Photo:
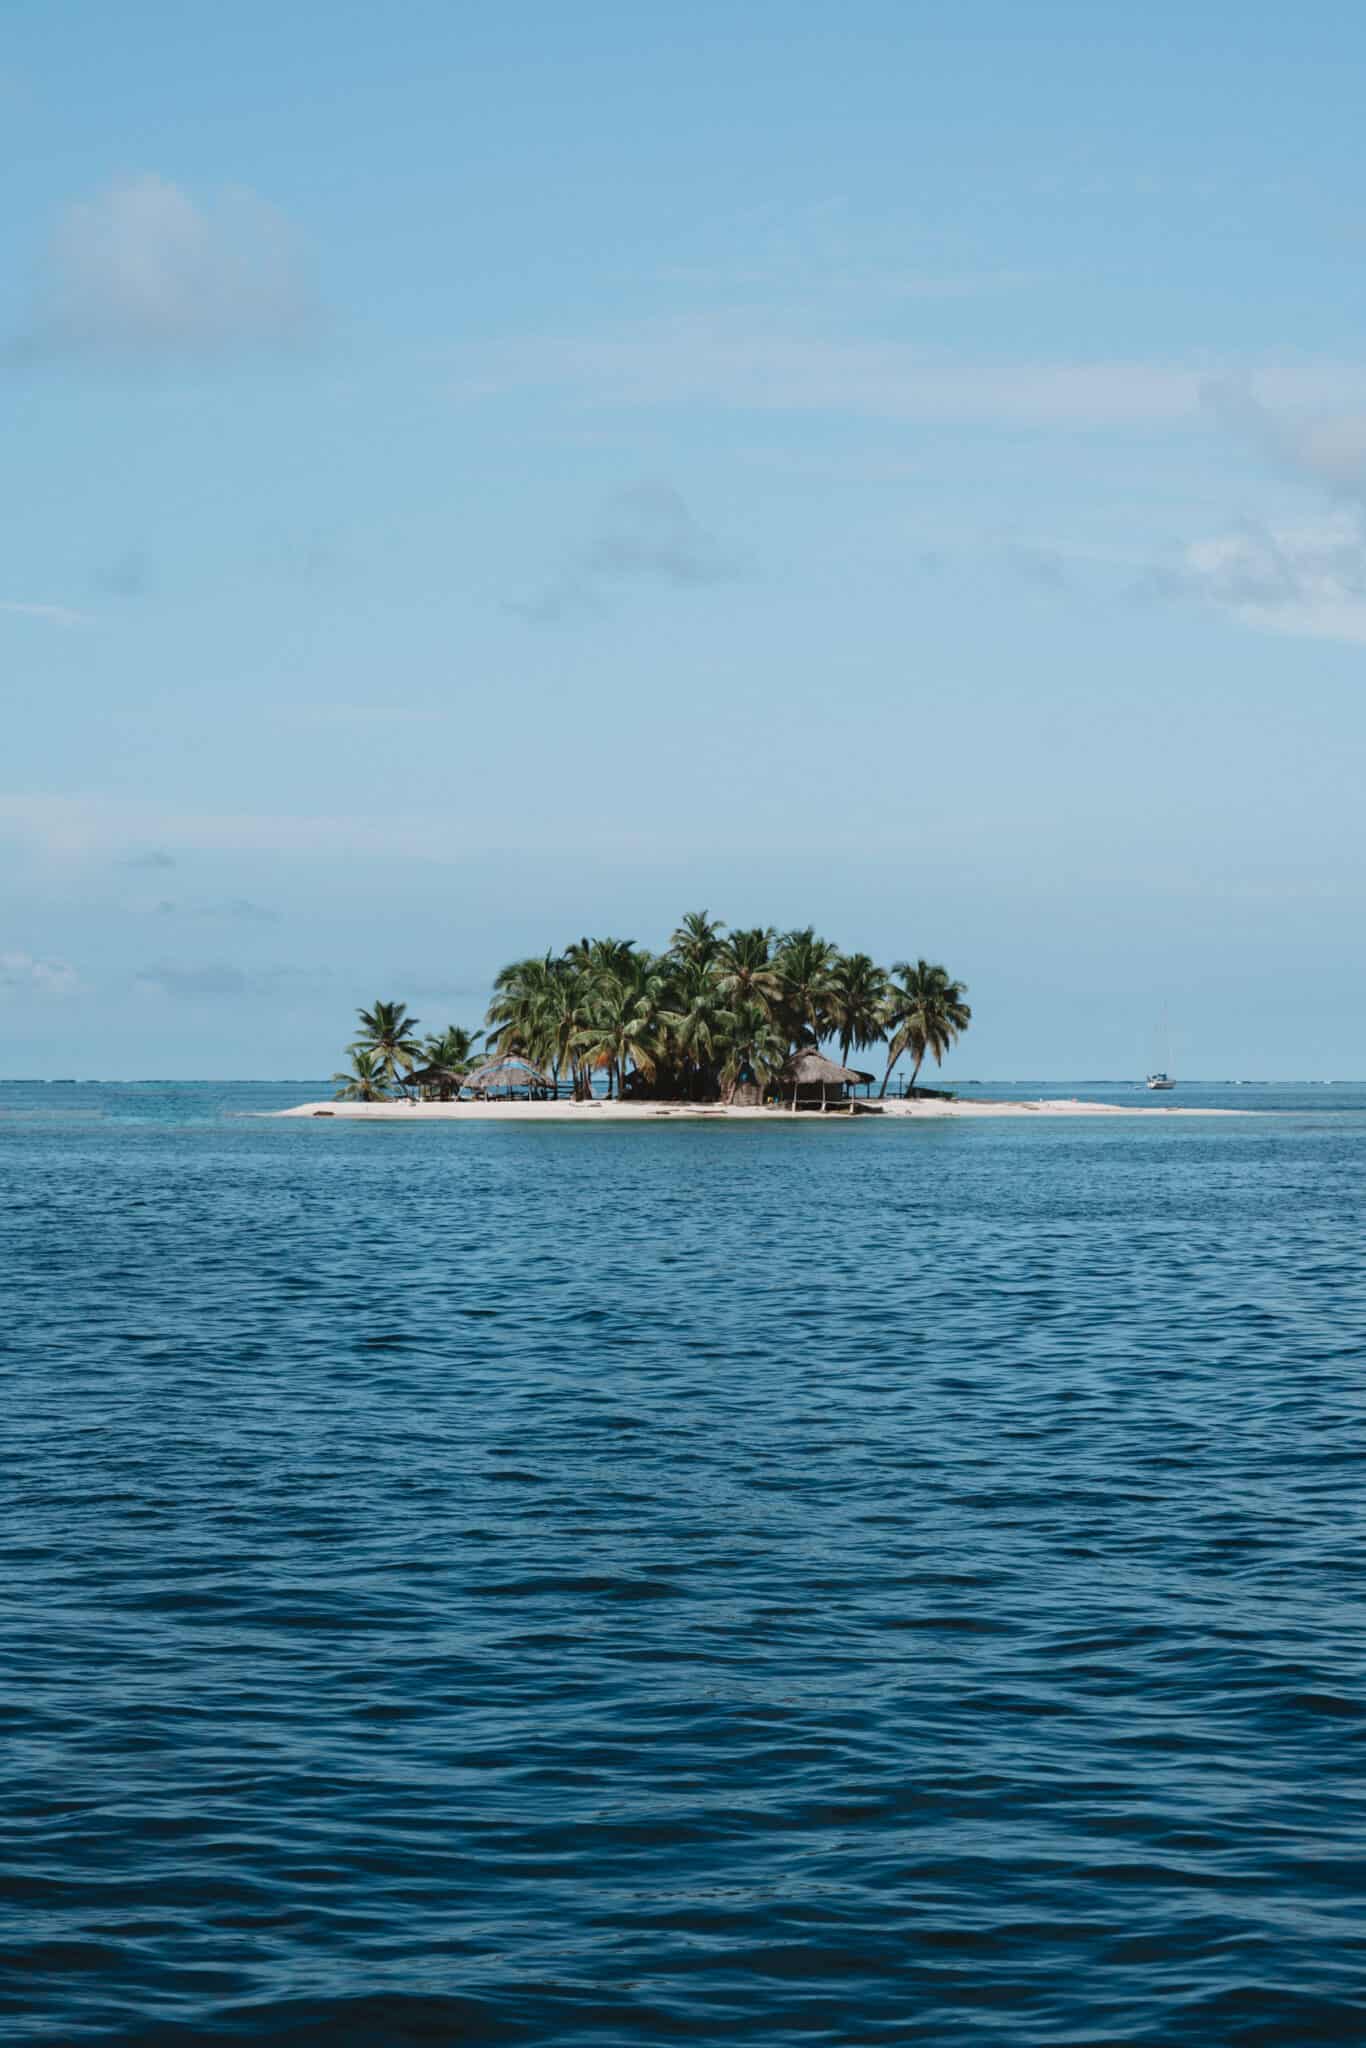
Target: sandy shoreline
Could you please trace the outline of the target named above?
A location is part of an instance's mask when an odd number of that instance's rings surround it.
[[[725,1119],[743,1121],[811,1123],[819,1112],[794,1113],[779,1108],[598,1101],[578,1104],[563,1100],[429,1103],[318,1101],[268,1113],[278,1117],[333,1117],[337,1119],[418,1123],[477,1121],[552,1121],[583,1124],[635,1121]],[[1060,1117],[1207,1117],[1246,1115],[1251,1111],[1159,1105],[1120,1106],[1074,1099],[1025,1101],[884,1101],[881,1121],[1007,1118],[1055,1120]],[[827,1114],[825,1122],[873,1122],[860,1116]]]

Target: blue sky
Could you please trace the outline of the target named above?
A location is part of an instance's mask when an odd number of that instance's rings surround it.
[[[626,8],[82,5],[15,8],[0,56],[0,391],[5,449],[0,606],[0,1072],[241,1076],[330,1072],[361,1000],[402,995],[428,1023],[476,1022],[498,963],[591,929],[661,943],[683,909],[820,928],[883,957],[940,956],[969,984],[977,1020],[957,1070],[986,1076],[1126,1074],[1143,1068],[1163,1002],[1187,1076],[1363,1075],[1363,659],[1366,654],[1366,190],[1358,139],[1366,22],[1357,9],[1057,5]]]

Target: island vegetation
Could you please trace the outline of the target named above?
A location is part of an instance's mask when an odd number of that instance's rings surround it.
[[[882,1095],[899,1060],[910,1057],[912,1089],[927,1058],[938,1064],[971,1021],[965,987],[942,966],[920,958],[881,967],[865,952],[845,953],[810,927],[778,933],[772,926],[734,929],[700,911],[685,916],[662,954],[616,938],[581,938],[563,950],[512,962],[500,971],[480,1034],[453,1025],[425,1037],[403,1001],[379,1001],[361,1011],[349,1069],[335,1076],[339,1098],[378,1102],[406,1089],[420,1072],[460,1079],[480,1060],[520,1060],[585,1100],[604,1076],[607,1096],[730,1102],[741,1084],[768,1089],[794,1055],[827,1043],[838,1047],[841,1064],[879,1047]]]

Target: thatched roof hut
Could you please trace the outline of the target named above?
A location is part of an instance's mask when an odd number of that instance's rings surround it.
[[[411,1070],[402,1077],[402,1085],[405,1089],[416,1088],[421,1095],[429,1099],[434,1095],[442,1101],[456,1098],[467,1078],[464,1073],[436,1064],[432,1064],[422,1068]]]
[[[550,1077],[530,1062],[519,1057],[511,1056],[488,1063],[464,1076],[465,1085],[477,1096],[485,1096],[492,1092],[513,1093],[524,1089],[530,1095],[551,1092],[554,1085]]]
[[[801,1049],[789,1057],[778,1075],[777,1086],[783,1100],[790,1100],[793,1108],[824,1108],[829,1101],[843,1102],[849,1087],[872,1083],[873,1074],[841,1066],[812,1047]]]

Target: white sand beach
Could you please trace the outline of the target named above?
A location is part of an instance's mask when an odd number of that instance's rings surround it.
[[[749,1121],[810,1123],[823,1113],[816,1111],[793,1112],[776,1106],[752,1107],[655,1102],[490,1100],[422,1103],[391,1101],[373,1103],[320,1100],[270,1114],[285,1117],[332,1117],[350,1120],[442,1123],[468,1121],[553,1121],[582,1124],[627,1121],[725,1119]],[[1225,1109],[1148,1105],[1120,1106],[1071,1098],[1028,1101],[860,1101],[857,1114],[844,1109],[825,1112],[825,1122],[863,1122],[865,1107],[880,1110],[883,1120],[970,1120],[984,1118],[1053,1119],[1083,1117],[1190,1117],[1233,1116],[1253,1113]]]

